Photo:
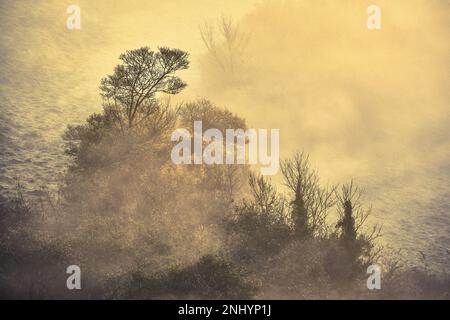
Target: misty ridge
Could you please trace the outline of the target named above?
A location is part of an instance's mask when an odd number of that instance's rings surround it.
[[[102,111],[91,115],[83,124],[69,126],[64,135],[67,155],[71,158],[70,167],[57,192],[44,194],[37,200],[26,200],[19,182],[16,196],[1,202],[0,294],[2,298],[46,298],[130,299],[179,298],[207,299],[290,298],[449,298],[450,279],[448,275],[437,276],[420,267],[412,268],[380,244],[381,227],[366,225],[371,212],[370,204],[364,204],[362,191],[352,180],[340,185],[323,184],[305,152],[299,151],[281,160],[280,167],[284,188],[282,193],[272,181],[247,164],[216,164],[176,165],[171,158],[171,151],[176,143],[170,138],[176,128],[191,128],[194,121],[202,121],[203,130],[216,129],[224,134],[229,127],[247,129],[246,120],[204,98],[175,103],[168,96],[180,93],[187,85],[177,74],[189,67],[189,54],[183,50],[164,47],[153,50],[146,46],[121,53],[119,65],[101,81]],[[376,263],[383,268],[381,290],[367,290],[367,267]],[[67,290],[65,269],[74,264],[81,268],[82,290]]]

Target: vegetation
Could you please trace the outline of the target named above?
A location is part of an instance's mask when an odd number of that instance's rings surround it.
[[[126,299],[175,298],[264,298],[419,297],[449,298],[449,280],[435,278],[422,271],[406,270],[391,262],[382,263],[382,252],[376,240],[380,235],[380,227],[368,228],[366,224],[370,211],[361,204],[361,192],[353,182],[342,186],[322,186],[305,153],[298,153],[282,162],[281,169],[287,191],[281,194],[268,178],[255,175],[248,166],[216,165],[175,166],[170,159],[170,133],[179,126],[189,127],[194,120],[202,120],[205,128],[245,128],[245,120],[203,99],[172,107],[169,100],[157,93],[176,94],[187,85],[173,73],[188,67],[187,53],[180,50],[163,48],[155,52],[146,47],[121,54],[122,62],[111,75],[103,80],[100,89],[104,99],[103,112],[89,117],[84,125],[69,127],[66,132],[67,151],[74,161],[57,195],[50,195],[30,204],[18,190],[17,198],[2,201],[0,220],[0,296],[6,298],[103,298]],[[366,268],[373,263],[380,263],[386,268],[386,287],[377,292],[369,292],[365,286]],[[70,263],[81,266],[83,290],[68,291],[65,287],[65,269]]]

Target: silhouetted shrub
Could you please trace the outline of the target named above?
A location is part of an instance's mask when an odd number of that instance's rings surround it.
[[[129,276],[129,282],[122,283],[122,288],[116,291],[115,295],[122,298],[141,299],[164,298],[191,299],[248,299],[253,297],[257,290],[256,285],[230,262],[214,255],[206,255],[199,259],[196,263],[186,266],[175,266],[161,273],[146,275],[143,271],[132,272]]]
[[[252,196],[250,200],[244,200],[239,204],[235,206],[234,212],[225,218],[223,223],[228,239],[228,245],[234,260],[242,262],[251,262],[261,257],[265,257],[275,254],[292,239],[292,230],[288,224],[284,199],[278,195],[268,179],[250,174],[249,179],[249,184]]]

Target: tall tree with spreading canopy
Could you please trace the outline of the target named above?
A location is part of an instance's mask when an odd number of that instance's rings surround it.
[[[188,53],[182,50],[162,47],[155,51],[150,50],[147,46],[137,49],[128,51],[119,57],[122,63],[116,66],[113,74],[103,78],[100,86],[101,94],[104,100],[104,106],[112,115],[119,124],[121,129],[130,128],[149,117],[153,114],[158,111],[158,104],[155,98],[156,93],[177,94],[186,87],[186,83],[174,74],[178,71],[189,68]]]

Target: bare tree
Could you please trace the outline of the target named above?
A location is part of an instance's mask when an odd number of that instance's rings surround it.
[[[271,181],[263,176],[257,176],[251,172],[249,175],[249,186],[258,212],[270,215],[280,221],[285,221],[285,202],[283,198],[279,195],[274,187],[271,183]]]
[[[236,70],[237,64],[243,61],[248,43],[248,36],[239,30],[239,25],[233,22],[231,18],[222,17],[217,24],[218,33],[210,23],[204,23],[200,28],[200,33],[204,44],[211,56],[213,60],[219,67],[222,72],[228,72],[232,73]]]
[[[104,106],[119,124],[122,130],[126,127],[131,128],[137,122],[147,118],[158,111],[158,104],[155,98],[155,94],[159,92],[170,94],[176,94],[186,87],[186,83],[173,74],[180,70],[187,69],[189,65],[188,57],[188,53],[181,50],[162,47],[156,51],[152,51],[147,46],[139,49],[127,51],[126,53],[120,55],[121,64],[117,65],[113,74],[103,79],[100,86],[101,94],[104,100]]]
[[[335,205],[334,188],[326,187],[322,187],[319,182],[319,177],[317,173],[310,168],[309,157],[303,153],[296,153],[292,159],[282,161],[281,168],[285,184],[291,191],[293,195],[291,203],[292,209],[292,220],[295,232],[298,237],[303,238],[311,236],[325,236],[328,232],[328,226],[326,221],[330,210]]]

